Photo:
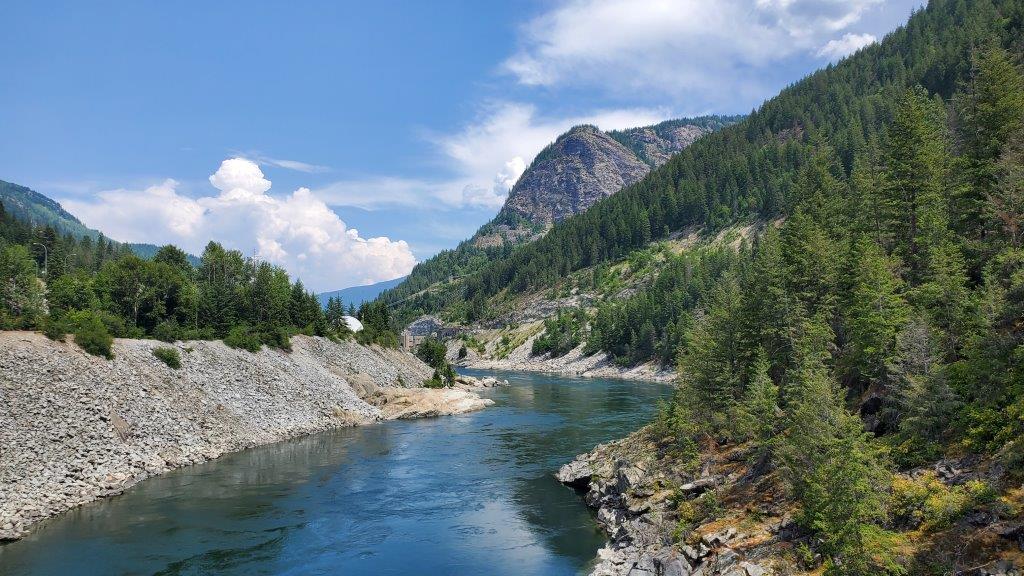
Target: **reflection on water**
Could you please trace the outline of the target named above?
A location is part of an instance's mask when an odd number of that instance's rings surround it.
[[[386,423],[331,432],[245,451],[144,481],[121,496],[91,503],[45,523],[24,540],[0,547],[0,573],[5,576],[62,574],[375,574],[576,574],[585,569],[603,540],[589,511],[573,493],[553,480],[552,472],[576,454],[634,429],[649,418],[657,399],[670,393],[666,386],[614,380],[574,379],[519,373],[501,373],[513,386],[484,392],[498,403],[491,409],[463,416]]]

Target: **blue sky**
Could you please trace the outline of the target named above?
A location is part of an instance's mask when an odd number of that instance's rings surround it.
[[[591,122],[610,130],[686,115],[747,112],[787,84],[902,25],[918,2],[767,0],[587,0],[525,2],[193,2],[5,3],[0,12],[5,31],[0,98],[0,178],[29,186],[61,201],[88,224],[120,240],[176,243],[197,252],[210,237],[280,263],[320,291],[380,280],[406,273],[414,262],[455,244],[495,214],[507,190],[540,148],[574,123]]]

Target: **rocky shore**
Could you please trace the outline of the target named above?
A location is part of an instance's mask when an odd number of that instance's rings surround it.
[[[598,553],[598,560],[590,576],[706,576],[717,575],[740,576],[762,576],[775,573],[764,562],[768,551],[762,544],[772,537],[765,526],[745,526],[746,533],[729,524],[698,527],[688,534],[680,534],[678,504],[713,489],[727,479],[712,474],[712,465],[707,462],[698,478],[677,474],[655,462],[652,456],[656,449],[645,437],[642,431],[621,440],[599,446],[562,467],[555,476],[558,480],[583,492],[586,503],[597,511],[598,522],[609,536],[609,541]]]
[[[466,358],[458,359],[458,351],[462,345],[462,341],[454,340],[449,343],[449,358],[460,366],[475,369],[537,372],[570,376],[605,378],[616,378],[666,383],[672,382],[677,375],[674,371],[665,369],[659,365],[650,363],[628,368],[620,366],[611,361],[604,352],[585,356],[581,345],[562,356],[555,358],[545,355],[533,356],[531,353],[533,341],[537,335],[533,335],[502,357],[483,356],[467,348]]]
[[[565,465],[555,475],[558,480],[582,493],[586,503],[597,511],[597,520],[610,539],[600,551],[590,576],[748,576],[821,574],[820,557],[806,557],[815,541],[793,521],[797,509],[788,497],[778,471],[765,461],[754,458],[747,445],[705,446],[696,462],[673,455],[671,447],[655,439],[645,428],[623,439],[598,446]],[[953,561],[964,567],[949,573],[959,576],[1021,576],[1024,556],[1024,523],[1003,511],[979,510],[966,515],[940,534],[917,534],[918,554],[950,564],[950,550],[959,550]],[[989,465],[977,458],[968,456],[955,460],[944,460],[910,473],[910,477],[931,472],[946,485],[958,485],[983,478],[995,486],[1005,479],[1005,472],[999,465]]]
[[[34,332],[0,332],[0,540],[20,538],[34,523],[94,499],[116,494],[142,479],[179,467],[212,459],[229,452],[341,426],[360,425],[388,419],[448,415],[480,409],[494,402],[472,393],[472,387],[484,384],[465,378],[458,388],[435,390],[417,388],[433,371],[414,356],[404,352],[304,336],[292,338],[293,352],[265,349],[255,354],[227,347],[222,342],[180,342],[172,345],[150,340],[116,340],[113,361],[88,355],[72,343],[53,342]],[[155,347],[175,346],[181,357],[181,367],[173,370],[153,355]]]

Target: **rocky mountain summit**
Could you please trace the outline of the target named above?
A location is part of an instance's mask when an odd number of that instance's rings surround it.
[[[637,181],[647,173],[650,167],[623,145],[594,126],[584,125],[575,127],[561,136],[538,155],[532,164],[511,190],[503,211],[522,217],[531,223],[546,226],[583,211],[596,202]]]
[[[640,180],[652,169],[661,165],[703,135],[738,121],[740,116],[709,116],[700,118],[671,120],[655,125],[605,133],[594,125],[580,125],[572,128],[539,153],[511,190],[504,206],[492,223],[484,226],[474,239],[479,247],[498,245],[510,241],[515,243],[532,238],[557,222],[586,210],[598,201]]]

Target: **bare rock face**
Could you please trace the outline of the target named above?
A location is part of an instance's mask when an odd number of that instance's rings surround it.
[[[657,167],[668,161],[671,156],[679,152],[705,134],[711,131],[714,127],[700,126],[679,121],[668,121],[657,125],[630,129],[611,133],[612,136],[629,148],[643,161],[652,167]]]
[[[586,125],[576,127],[560,137],[541,153],[512,189],[503,210],[522,217],[534,224],[548,225],[585,210],[596,202],[641,179],[651,169],[626,147],[595,127]]]
[[[505,243],[519,244],[531,241],[542,235],[552,224],[584,211],[599,200],[639,181],[652,169],[661,165],[702,136],[738,121],[741,117],[708,116],[699,118],[671,120],[650,126],[607,132],[590,125],[577,126],[558,137],[556,141],[540,152],[513,187],[499,215],[474,236],[473,243],[480,248],[499,246]]]

